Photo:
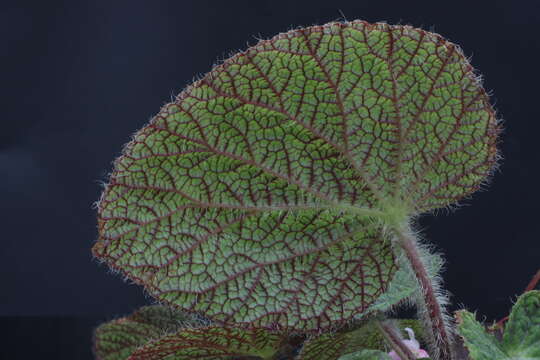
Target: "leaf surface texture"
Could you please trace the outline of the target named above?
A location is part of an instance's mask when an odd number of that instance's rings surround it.
[[[100,326],[95,330],[94,337],[94,352],[98,360],[126,360],[134,351],[134,350],[152,340],[163,336],[169,332],[175,331],[186,326],[192,327],[201,325],[201,323],[191,316],[163,306],[145,306],[129,316],[106,323]]]
[[[363,313],[385,292],[397,269],[387,225],[417,214],[452,204],[477,189],[494,166],[498,128],[492,108],[474,72],[459,48],[433,33],[410,27],[354,21],[294,30],[266,40],[224,61],[161,109],[148,125],[137,133],[117,161],[99,205],[99,238],[93,249],[94,254],[145,288],[160,301],[205,315],[218,321],[317,331],[339,325]]]
[[[282,335],[272,334],[262,329],[245,330],[234,328],[211,327],[192,329],[185,329],[157,340],[140,348],[128,360],[181,360],[202,359],[229,360],[234,359],[243,360],[269,359],[276,353],[282,339]]]

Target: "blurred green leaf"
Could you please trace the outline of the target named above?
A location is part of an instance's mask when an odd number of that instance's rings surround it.
[[[392,360],[388,354],[381,351],[375,350],[362,350],[357,352],[345,355],[339,358],[339,360]]]
[[[534,290],[521,295],[513,307],[508,321],[504,329],[503,344],[504,349],[512,359],[540,359],[540,291]]]
[[[504,329],[503,340],[501,344],[493,335],[487,333],[484,327],[474,319],[474,315],[464,310],[460,311],[456,313],[456,318],[458,322],[458,333],[464,340],[465,345],[469,351],[470,355],[473,360],[497,360],[501,359],[508,360],[540,360],[540,291],[533,290],[525,293],[519,297],[511,312],[509,320]]]
[[[377,326],[370,322],[366,322],[365,324],[356,329],[348,331],[342,331],[334,333],[331,332],[323,334],[317,337],[313,337],[305,342],[296,360],[335,360],[347,354],[364,350],[382,350],[386,351],[387,345],[383,336]],[[425,341],[421,324],[418,320],[409,319],[396,320],[398,327],[402,330],[407,327],[412,328],[417,336],[419,341]],[[403,330],[402,336],[407,336]]]
[[[163,336],[168,333],[187,326],[191,327],[200,326],[200,322],[196,320],[193,316],[162,306],[146,306],[133,313],[132,315],[109,322],[101,325],[95,330],[94,337],[94,352],[98,360],[125,360],[132,354],[135,349],[151,340]]]
[[[465,310],[461,310],[456,313],[456,318],[458,325],[457,329],[459,334],[464,339],[464,344],[468,350],[470,355],[473,360],[507,360],[507,357],[500,344],[494,336],[486,332],[484,326],[475,320],[475,315]]]

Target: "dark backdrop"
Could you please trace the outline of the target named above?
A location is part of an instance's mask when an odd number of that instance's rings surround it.
[[[501,148],[504,159],[488,190],[476,194],[456,212],[421,218],[423,233],[446,255],[447,263],[444,279],[455,307],[464,306],[494,319],[504,316],[516,295],[521,292],[540,265],[540,247],[537,212],[539,198],[538,175],[538,102],[540,41],[539,36],[540,14],[533,1],[349,1],[252,0],[248,1],[113,1],[4,1],[0,8],[2,115],[0,135],[0,316],[11,316],[0,321],[2,332],[18,338],[31,336],[34,346],[17,350],[15,358],[25,358],[25,351],[36,350],[59,357],[68,353],[73,358],[89,357],[89,330],[100,320],[127,313],[149,301],[138,286],[128,284],[92,259],[90,249],[97,236],[94,204],[115,158],[132,134],[197,75],[207,72],[216,61],[227,57],[230,53],[293,27],[320,24],[341,18],[409,24],[437,32],[459,44],[485,78],[485,87],[493,94],[492,99],[505,124]],[[20,316],[45,316],[57,318],[25,318]],[[71,347],[60,346],[66,338]]]

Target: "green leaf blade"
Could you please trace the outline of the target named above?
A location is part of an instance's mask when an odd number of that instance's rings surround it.
[[[381,351],[375,350],[362,350],[357,352],[345,355],[339,358],[338,360],[392,360],[388,354]]]
[[[94,336],[94,351],[97,359],[102,360],[125,360],[139,347],[152,340],[160,337],[170,332],[186,326],[198,326],[201,324],[190,316],[169,308],[161,306],[145,306],[129,316],[112,321],[99,326],[95,331]]]
[[[344,355],[366,349],[376,349],[384,347],[384,340],[382,336],[375,327],[368,323],[362,327],[356,330],[346,332],[334,333],[326,333],[308,340],[304,344],[296,360],[336,360]]]
[[[534,290],[521,295],[516,303],[513,307],[509,319],[504,329],[503,342],[503,347],[510,357],[515,358],[540,359],[540,291]]]
[[[456,312],[456,317],[458,324],[457,330],[459,334],[463,339],[465,345],[469,352],[472,360],[507,360],[508,358],[501,345],[494,336],[486,332],[484,327],[476,320],[474,314],[464,310]]]
[[[184,91],[133,138],[115,164],[115,169],[98,207],[100,238],[93,249],[94,254],[144,287],[157,299],[222,321],[250,323],[257,326],[318,330],[337,326],[366,311],[384,293],[397,268],[384,223],[400,222],[417,213],[452,204],[476,189],[490,171],[495,160],[496,122],[485,92],[478,83],[466,59],[455,46],[436,35],[415,28],[356,21],[300,29],[278,35],[228,59]]]
[[[295,360],[335,360],[340,359],[346,355],[367,350],[379,351],[386,350],[388,346],[383,335],[377,326],[373,322],[369,321],[356,329],[348,331],[342,331],[335,333],[329,332],[309,339],[304,343],[300,352]],[[395,320],[401,329],[408,327],[413,329],[417,336],[417,340],[424,341],[423,330],[419,321],[410,319]]]
[[[273,334],[261,329],[244,330],[236,328],[210,327],[192,329],[185,329],[161,338],[142,347],[133,353],[129,360],[165,360],[218,359],[228,360],[232,358],[243,359],[270,359],[273,354],[277,353],[280,344],[283,339],[281,335]]]

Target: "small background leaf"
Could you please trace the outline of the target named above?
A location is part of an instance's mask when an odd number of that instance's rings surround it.
[[[413,271],[405,260],[395,274],[386,291],[363,313],[359,314],[355,319],[362,319],[377,312],[385,312],[390,309],[405,303],[418,292],[419,286]],[[431,278],[439,274],[443,266],[443,260],[441,256],[423,251],[422,256],[426,264],[426,269]]]
[[[306,341],[296,360],[336,360],[343,355],[366,349],[384,349],[384,339],[375,326],[368,323],[360,328],[355,330],[336,333],[326,333]]]
[[[121,318],[102,325],[95,330],[94,337],[94,351],[98,360],[123,360],[128,358],[136,348],[148,342],[153,339],[158,338],[170,332],[186,326],[200,326],[200,322],[191,316],[170,308],[162,306],[148,306],[140,309],[128,317]]]
[[[376,350],[362,350],[357,352],[345,355],[339,358],[339,360],[391,360],[390,356],[386,353]]]
[[[320,336],[312,338],[306,341],[296,359],[299,360],[336,360],[342,356],[351,353],[366,349],[377,350],[387,350],[387,345],[385,342],[384,337],[376,326],[372,322],[368,322],[357,329],[349,331],[341,331],[337,333],[326,333]],[[420,342],[425,341],[424,334],[419,320],[407,319],[396,320],[398,328],[402,330],[407,327],[412,328],[415,333],[416,337]],[[402,336],[406,337],[406,333],[403,331]]]
[[[471,359],[476,360],[508,360],[508,357],[502,349],[501,345],[497,339],[492,335],[486,332],[484,326],[475,320],[474,314],[464,310],[456,312],[456,317],[458,324],[457,330],[459,334],[463,339],[465,345],[469,352]]]
[[[527,292],[519,297],[511,312],[509,320],[504,329],[503,342],[503,346],[505,350],[512,359],[515,358],[540,359],[540,291],[535,290]]]
[[[278,351],[284,335],[274,334],[262,329],[245,330],[234,328],[211,327],[192,329],[185,329],[178,332],[161,338],[138,349],[129,359],[134,360],[180,360],[203,359],[227,360],[236,359],[269,359]]]

